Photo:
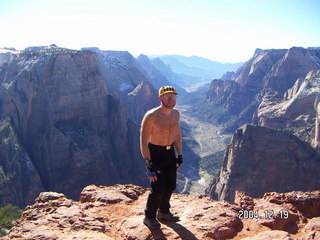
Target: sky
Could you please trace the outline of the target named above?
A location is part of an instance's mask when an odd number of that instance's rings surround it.
[[[20,50],[30,46],[42,46],[54,44],[64,48],[79,49],[83,47],[97,47],[102,50],[125,50],[136,56],[142,53],[147,55],[174,54],[186,56],[198,56],[221,62],[243,62],[248,60],[253,56],[255,49],[287,49],[294,46],[305,47],[320,47],[320,0],[315,0],[0,0],[0,47],[13,47]]]

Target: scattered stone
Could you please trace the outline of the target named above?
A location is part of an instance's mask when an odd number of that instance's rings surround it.
[[[310,192],[268,193],[260,199],[250,197],[243,193],[237,193],[237,205],[224,201],[215,201],[206,196],[195,196],[179,194],[173,194],[171,201],[172,212],[180,217],[180,222],[161,222],[160,230],[151,230],[142,223],[144,216],[144,209],[148,194],[148,190],[142,187],[130,185],[99,186],[91,185],[83,189],[79,202],[68,199],[63,194],[52,192],[44,192],[39,195],[34,204],[27,207],[19,220],[15,222],[14,226],[2,240],[48,239],[52,240],[79,239],[101,240],[120,239],[142,240],[153,239],[184,239],[193,240],[202,239],[206,240],[215,239],[253,240],[258,239],[296,240],[319,239],[320,233],[320,216],[317,211],[316,205],[320,198],[319,191]],[[316,206],[313,208],[300,208],[304,200],[307,206]],[[298,205],[294,198],[295,194],[301,197]],[[259,212],[259,218],[251,214]]]

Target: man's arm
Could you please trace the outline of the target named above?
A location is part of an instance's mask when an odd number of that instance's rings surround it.
[[[151,157],[150,152],[148,147],[148,143],[150,138],[152,126],[152,120],[150,114],[146,113],[146,114],[143,119],[141,124],[140,135],[140,147],[141,153],[144,159],[147,158],[151,159],[149,158]]]
[[[140,145],[141,153],[145,161],[147,168],[147,172],[150,179],[153,182],[157,181],[157,177],[155,172],[153,171],[152,170],[153,165],[152,167],[151,155],[148,147],[148,143],[151,135],[152,125],[152,116],[148,113],[146,113],[142,121],[140,132]],[[157,171],[157,172],[161,173],[158,171]]]
[[[175,142],[176,150],[178,155],[182,155],[182,138],[180,130],[179,129],[179,133],[177,138]]]
[[[177,137],[175,141],[175,144],[176,150],[178,154],[178,155],[182,155],[182,138],[180,126],[180,115],[179,111],[177,111],[178,115],[178,130]]]

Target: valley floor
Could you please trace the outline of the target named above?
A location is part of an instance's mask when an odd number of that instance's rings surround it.
[[[224,134],[220,134],[221,128],[203,120],[200,116],[195,116],[192,106],[188,105],[184,105],[177,105],[177,109],[181,112],[181,123],[182,135],[184,143],[187,147],[184,151],[184,158],[186,163],[184,171],[181,171],[180,179],[179,183],[181,184],[181,179],[184,179],[182,188],[181,193],[198,194],[202,194],[209,184],[213,177],[214,173],[219,171],[223,158],[223,154],[226,147],[230,142],[231,135]]]

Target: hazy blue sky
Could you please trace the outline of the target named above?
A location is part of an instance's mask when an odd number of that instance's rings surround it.
[[[218,61],[225,61],[232,62],[248,60],[253,54],[256,48],[268,49],[273,48],[289,48],[293,46],[311,47],[320,46],[320,0],[314,0],[112,0],[0,0],[0,47],[14,47],[19,50],[29,46],[57,44],[58,46],[76,49],[83,47],[96,46],[103,50],[126,50],[135,55],[142,53],[147,54],[178,54],[187,56],[196,55]]]

